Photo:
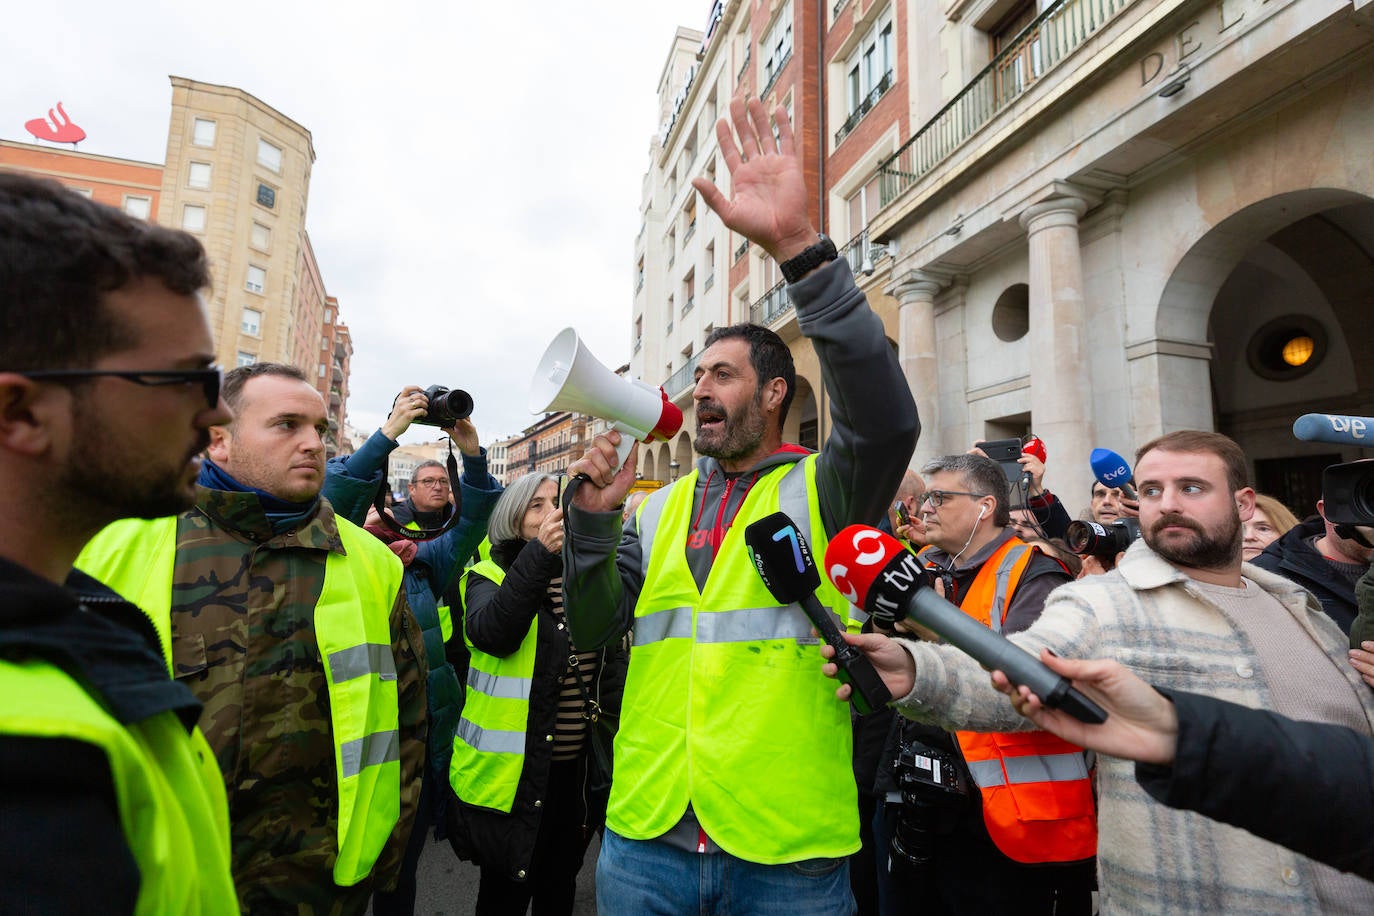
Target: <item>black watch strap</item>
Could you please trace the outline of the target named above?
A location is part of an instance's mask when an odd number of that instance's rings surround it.
[[[788,284],[796,282],[821,265],[837,259],[839,255],[836,247],[831,239],[823,233],[818,233],[820,240],[795,256],[779,264],[779,269]]]

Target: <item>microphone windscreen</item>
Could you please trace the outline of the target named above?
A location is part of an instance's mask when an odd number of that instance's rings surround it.
[[[752,523],[745,530],[745,541],[758,571],[770,593],[781,603],[791,603],[814,593],[820,584],[820,576],[810,552],[809,546],[789,516],[782,512],[777,512]]]
[[[829,542],[824,559],[826,574],[837,589],[848,601],[867,610],[867,601],[872,584],[893,559],[912,555],[896,540],[883,532],[869,526],[856,524],[843,529]]]

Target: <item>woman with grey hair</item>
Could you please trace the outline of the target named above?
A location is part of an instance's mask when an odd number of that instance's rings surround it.
[[[490,554],[466,572],[461,582],[464,638],[471,653],[464,710],[455,741],[449,779],[456,798],[450,800],[449,839],[459,857],[474,861],[481,869],[477,914],[524,914],[533,898],[536,913],[572,913],[576,878],[592,835],[603,824],[610,777],[594,749],[591,732],[598,718],[618,715],[628,657],[622,646],[580,653],[571,643],[562,608],[563,513],[558,507],[559,479],[532,473],[510,484],[494,507],[488,525]]]

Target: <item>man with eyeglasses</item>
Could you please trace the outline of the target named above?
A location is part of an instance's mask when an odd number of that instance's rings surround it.
[[[937,727],[904,720],[900,723],[903,741],[914,741],[950,758],[962,770],[968,793],[959,798],[933,785],[920,811],[888,812],[887,821],[918,818],[935,837],[928,862],[922,868],[892,870],[904,899],[941,913],[1089,913],[1091,908],[1095,823],[1089,773],[1079,750],[1042,732],[1015,736],[1015,765],[1052,757],[1073,762],[1053,780],[1005,788],[989,775],[1003,773],[1003,735],[947,732]],[[1009,482],[999,464],[977,453],[938,458],[921,468],[927,485],[919,509],[928,545],[917,555],[936,574],[936,588],[971,617],[1004,634],[1022,631],[1039,617],[1049,593],[1073,578],[1058,561],[1025,544],[1010,526]]]
[[[211,365],[214,349],[200,294],[210,280],[205,252],[193,237],[127,216],[48,181],[0,172],[0,588],[0,900],[5,908],[40,913],[237,913],[229,864],[229,840],[224,789],[195,722],[201,705],[185,686],[171,679],[160,635],[146,615],[99,582],[72,569],[86,540],[114,519],[168,514],[190,507],[209,429],[231,418],[219,396],[219,370]]]
[[[368,530],[392,544],[405,563],[404,583],[408,601],[422,632],[429,672],[426,691],[429,717],[427,764],[415,824],[395,891],[377,891],[372,908],[376,916],[413,913],[418,863],[431,824],[442,825],[450,759],[464,695],[460,673],[448,659],[464,655],[461,630],[451,652],[445,651],[455,631],[445,593],[486,535],[487,521],[503,489],[488,471],[485,450],[480,447],[477,430],[470,419],[461,419],[445,431],[463,457],[459,516],[453,527],[433,539],[410,542],[383,525]],[[339,514],[362,526],[379,488],[388,485],[383,472],[386,458],[398,445],[397,439],[429,408],[422,388],[411,384],[398,393],[386,422],[353,454],[329,459],[323,491]],[[445,465],[426,460],[413,471],[409,499],[393,508],[393,517],[407,529],[438,529],[447,522],[452,513],[451,486]]]
[[[240,905],[248,912],[362,913],[374,889],[396,883],[420,792],[426,737],[425,663],[419,628],[406,602],[401,561],[376,538],[338,515],[323,496],[327,410],[320,395],[296,367],[260,362],[232,370],[224,378],[223,397],[235,414],[211,426],[194,507],[173,517],[115,522],[88,543],[77,564],[141,605],[157,622],[176,677],[205,705],[198,720],[221,771],[229,802],[233,873]]]

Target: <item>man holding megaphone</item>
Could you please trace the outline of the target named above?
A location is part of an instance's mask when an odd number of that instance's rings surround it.
[[[726,226],[760,246],[779,263],[803,333],[814,343],[830,398],[831,428],[822,453],[782,442],[782,428],[796,385],[792,355],[781,338],[763,326],[744,324],[717,329],[707,338],[695,376],[696,451],[704,456],[690,474],[651,495],[622,527],[619,507],[634,481],[636,453],[619,463],[617,431],[600,436],[568,472],[585,478],[572,497],[565,521],[566,610],[575,645],[592,650],[633,629],[634,640],[615,755],[615,773],[597,876],[599,913],[755,911],[781,906],[800,914],[849,914],[852,904],[845,858],[860,849],[849,718],[818,673],[819,645],[799,604],[779,605],[758,575],[744,539],[748,525],[781,510],[794,521],[815,555],[823,555],[830,535],[853,522],[874,523],[881,518],[911,456],[919,428],[914,401],[883,329],[830,240],[817,232],[808,212],[808,194],[785,109],[774,111],[777,140],[762,102],[735,100],[716,132],[733,191],[729,198],[703,177],[693,184]],[[815,595],[843,626],[858,628],[857,611],[826,581]]]

